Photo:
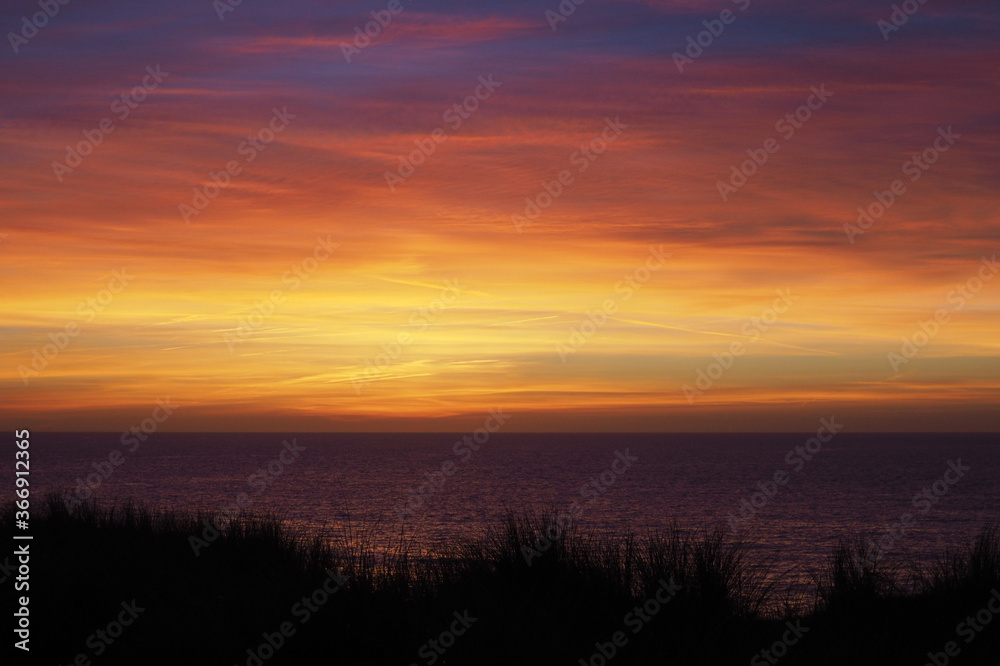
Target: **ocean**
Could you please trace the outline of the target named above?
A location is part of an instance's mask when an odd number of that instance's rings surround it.
[[[381,547],[391,547],[403,534],[417,553],[474,537],[509,510],[527,509],[572,515],[574,524],[586,532],[610,535],[661,529],[673,523],[694,531],[718,527],[750,534],[750,554],[792,587],[802,588],[823,566],[839,536],[858,534],[878,541],[884,552],[927,563],[950,546],[966,542],[987,522],[1000,520],[1000,450],[995,434],[854,434],[847,432],[808,434],[521,434],[483,431],[464,434],[382,434],[228,433],[125,435],[118,433],[31,433],[31,478],[34,497],[49,492],[86,497],[90,491],[100,501],[132,499],[154,508],[219,511],[241,505],[254,511],[276,512],[299,532],[331,536],[350,524],[356,532],[368,530]]]

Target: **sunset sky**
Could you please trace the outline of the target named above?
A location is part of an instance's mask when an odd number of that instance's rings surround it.
[[[34,33],[23,22],[40,11],[37,2],[15,0],[0,8],[0,258],[0,423],[10,429],[123,431],[151,414],[159,398],[178,405],[163,430],[383,430],[460,431],[480,426],[492,407],[510,413],[509,431],[806,431],[833,414],[850,431],[990,431],[1000,429],[1000,279],[996,279],[1000,221],[1000,22],[995,0],[926,3],[891,31],[892,2],[777,0],[587,1],[560,17],[558,0],[499,2],[276,2],[245,0],[236,8],[206,0],[153,3],[69,2]],[[892,205],[857,234],[858,207],[879,210],[875,193]],[[368,43],[355,39],[373,13],[387,22]],[[680,57],[701,32],[706,46]]]

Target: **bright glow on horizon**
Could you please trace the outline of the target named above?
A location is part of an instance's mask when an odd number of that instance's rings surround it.
[[[613,7],[584,6],[553,32],[537,7],[462,6],[446,16],[411,8],[348,65],[339,47],[370,8],[359,3],[285,6],[276,24],[270,8],[245,4],[219,24],[209,4],[182,2],[177,7],[128,9],[130,38],[106,38],[107,8],[68,8],[4,66],[0,163],[0,273],[3,277],[0,420],[8,428],[123,431],[167,396],[181,406],[165,430],[464,430],[494,406],[513,414],[509,430],[810,430],[818,417],[834,414],[852,430],[995,430],[1000,427],[1000,344],[996,336],[1000,286],[988,260],[997,254],[997,106],[995,15],[984,5],[929,10],[884,44],[874,9],[852,3],[837,10],[846,47],[817,28],[832,17],[786,3],[751,9],[681,75],[669,54],[718,7],[710,3],[613,3]],[[716,185],[771,136],[780,148],[724,202]],[[116,128],[59,182],[51,166],[107,116]],[[907,189],[851,244],[844,229],[897,178]],[[123,118],[112,111],[112,102],[158,64],[170,74]],[[442,126],[448,136],[391,192],[384,175]],[[820,84],[835,94],[785,141],[774,121],[796,110]],[[241,168],[187,225],[178,210],[234,159]],[[501,85],[454,129],[442,118],[491,74]],[[903,165],[933,145],[943,126],[961,136],[913,181]],[[243,144],[284,107],[295,117],[248,161]],[[542,203],[564,169],[573,177],[520,233],[510,216],[526,216],[526,197]],[[592,160],[580,154],[617,117],[625,128]],[[43,363],[33,354],[58,343],[69,321],[80,326],[61,351]],[[894,369],[887,356],[923,334],[928,342]],[[693,399],[684,392],[715,364],[730,365]],[[801,22],[797,35],[775,34],[772,22]],[[770,322],[779,290],[795,298]],[[670,256],[650,271],[651,248]],[[5,26],[21,20],[9,7],[0,13]],[[115,270],[131,279],[109,285]],[[735,342],[745,353],[725,358]]]

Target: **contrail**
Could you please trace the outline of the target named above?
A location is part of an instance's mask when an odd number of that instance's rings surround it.
[[[740,334],[733,334],[711,331],[705,331],[676,326],[615,317],[608,317],[618,321],[656,327],[671,329],[707,335],[715,335],[727,337],[732,337],[740,339],[750,338],[752,337]],[[836,352],[810,348],[778,342],[759,337],[756,341],[761,341],[766,343],[789,348],[819,353],[829,355],[840,355]]]

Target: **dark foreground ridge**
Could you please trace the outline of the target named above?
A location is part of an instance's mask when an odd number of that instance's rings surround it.
[[[546,515],[512,514],[474,538],[432,558],[414,559],[404,545],[385,555],[376,551],[363,533],[347,532],[330,543],[296,537],[276,517],[244,514],[219,524],[210,516],[152,511],[132,504],[67,506],[54,496],[33,518],[31,572],[32,664],[206,664],[252,666],[287,664],[482,666],[496,664],[590,666],[776,664],[974,665],[1000,663],[1000,530],[988,525],[973,543],[953,549],[928,570],[873,556],[860,539],[844,539],[814,578],[814,602],[799,612],[782,599],[773,577],[748,557],[748,543],[719,530],[694,535],[678,528],[645,536],[600,539],[552,525]],[[3,509],[3,536],[8,544],[15,529],[13,504]],[[5,587],[17,575],[2,562]],[[538,535],[557,532],[552,542]]]

